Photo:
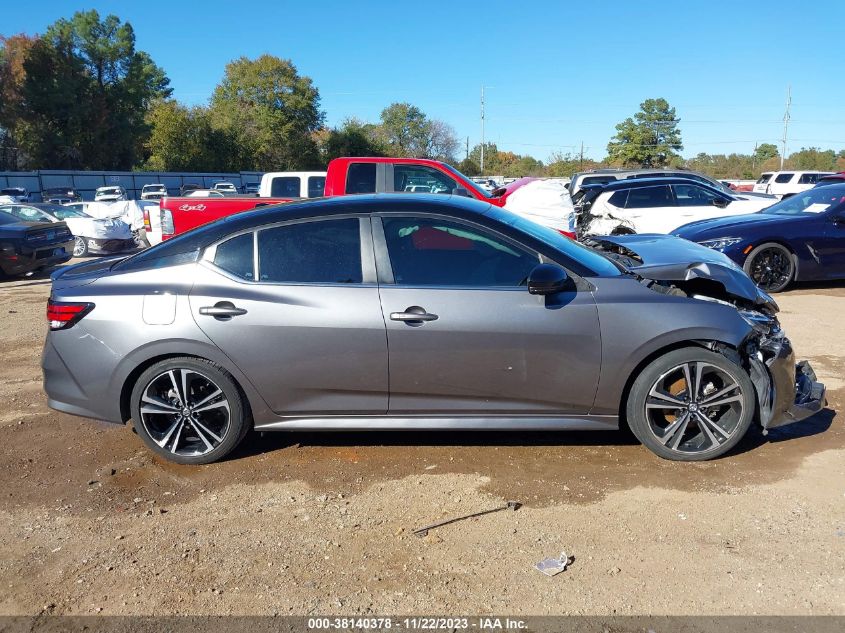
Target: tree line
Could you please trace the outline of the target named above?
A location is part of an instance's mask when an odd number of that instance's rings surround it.
[[[317,86],[290,61],[266,54],[254,59],[242,57],[229,63],[206,105],[187,106],[173,99],[168,77],[146,52],[137,50],[134,29],[112,14],[102,18],[96,10],[78,12],[49,26],[43,35],[0,36],[0,170],[43,169],[191,171],[292,170],[322,168],[337,156],[400,156],[432,158],[455,164],[469,176],[481,175],[481,144],[463,153],[454,129],[444,121],[433,119],[412,103],[387,104],[376,123],[350,118],[333,127],[326,126]],[[677,114],[664,98],[644,100],[637,113],[618,124],[601,162],[572,153],[554,153],[544,162],[532,157],[498,149],[495,143],[484,144],[484,173],[506,176],[568,176],[575,172],[601,167],[684,167],[725,179],[756,178],[760,172],[779,168],[781,159],[775,144],[759,144],[753,154],[700,154],[686,160],[678,153],[683,147]],[[845,153],[810,147],[794,153],[785,159],[786,169],[845,170]]]

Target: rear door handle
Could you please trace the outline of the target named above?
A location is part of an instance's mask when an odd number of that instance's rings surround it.
[[[402,312],[392,312],[390,315],[390,319],[396,321],[402,321],[412,325],[420,325],[424,322],[433,321],[439,318],[436,314],[429,313],[423,308],[419,306],[410,306]]]
[[[238,316],[246,314],[248,310],[236,307],[231,302],[225,301],[221,301],[212,306],[199,307],[199,314],[201,315],[212,316],[219,320],[227,320],[234,316]]]

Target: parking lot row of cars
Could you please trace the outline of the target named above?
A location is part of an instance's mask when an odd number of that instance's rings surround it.
[[[205,188],[195,183],[185,183],[177,190],[180,196],[195,196],[200,197],[234,195],[241,193],[233,183],[225,181],[218,181],[213,184],[211,188]],[[41,202],[59,204],[64,204],[83,201],[83,197],[78,190],[68,186],[48,188],[40,192]],[[123,186],[116,185],[99,187],[95,190],[93,200],[97,202],[112,202],[129,200],[130,196]],[[24,187],[11,186],[0,189],[0,198],[9,197],[19,202],[37,202],[37,197]],[[170,194],[166,185],[159,183],[143,185],[140,194],[140,200],[156,200]],[[243,194],[258,194],[258,183],[248,183],[243,186]]]

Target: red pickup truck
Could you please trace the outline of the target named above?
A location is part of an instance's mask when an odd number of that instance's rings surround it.
[[[467,196],[488,202],[497,206],[504,206],[508,196],[514,189],[512,185],[489,193],[448,164],[433,160],[415,158],[362,157],[345,157],[332,160],[327,167],[324,197],[389,192],[424,193],[438,193]],[[161,215],[162,239],[167,239],[193,228],[225,216],[267,205],[289,202],[295,198],[222,197],[217,198],[165,197],[160,201]]]

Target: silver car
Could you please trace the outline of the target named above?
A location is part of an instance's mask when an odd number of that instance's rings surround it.
[[[720,455],[735,446],[754,422],[766,429],[803,419],[822,408],[825,391],[806,362],[796,366],[791,346],[775,319],[776,304],[723,254],[671,236],[618,236],[583,245],[489,204],[452,196],[378,194],[293,203],[230,216],[184,234],[131,257],[83,263],[54,273],[48,311],[50,326],[43,355],[44,386],[53,409],[122,424],[131,420],[141,438],[154,452],[179,463],[208,463],[231,452],[250,430],[351,429],[459,429],[562,430],[615,429],[625,423],[652,452],[672,460],[702,460]]]

